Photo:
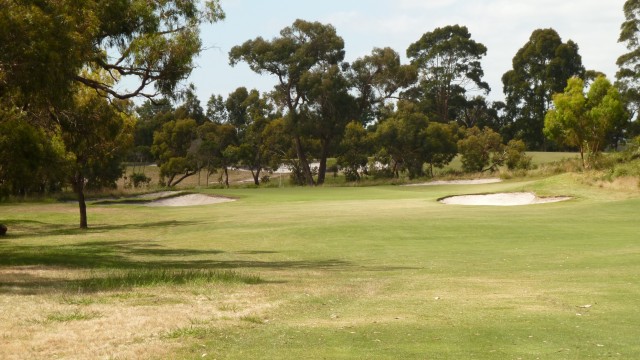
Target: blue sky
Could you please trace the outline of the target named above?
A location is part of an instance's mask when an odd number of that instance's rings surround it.
[[[623,9],[624,0],[398,0],[391,1],[373,0],[335,0],[313,1],[289,0],[222,0],[221,4],[227,15],[227,19],[219,23],[202,27],[202,36],[206,49],[197,60],[198,67],[187,81],[195,84],[198,96],[204,107],[211,94],[226,96],[240,86],[269,92],[275,83],[275,79],[267,75],[256,75],[241,63],[233,68],[228,65],[228,52],[234,46],[259,36],[269,39],[278,36],[281,29],[292,24],[297,18],[333,24],[345,42],[346,60],[351,61],[370,53],[374,47],[391,47],[404,57],[406,48],[425,33],[442,26],[458,24],[468,27],[473,39],[487,46],[488,52],[482,63],[485,74],[484,80],[490,84],[492,91],[488,98],[495,100],[503,100],[501,76],[510,69],[513,56],[527,41],[534,29],[553,27],[565,41],[570,39],[578,43],[585,67],[604,72],[613,80],[616,69],[615,61],[625,50],[623,45],[617,43],[620,26],[624,20]]]

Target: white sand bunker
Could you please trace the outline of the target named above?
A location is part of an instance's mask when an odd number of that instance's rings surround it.
[[[475,195],[452,196],[440,200],[441,203],[452,205],[468,205],[491,206],[513,206],[528,205],[558,202],[572,199],[569,197],[537,197],[534,193],[522,192],[520,193],[503,193]]]
[[[149,200],[156,200],[162,198],[164,198],[170,196],[174,196],[179,194],[183,192],[184,191],[159,191],[161,192],[157,192],[139,195],[135,196],[136,199]]]
[[[164,198],[152,201],[146,204],[146,206],[164,206],[173,207],[190,206],[205,205],[223,203],[235,201],[235,200],[230,198],[210,196],[202,194],[186,194],[188,195],[176,196],[177,197]]]
[[[443,181],[443,180],[427,182],[425,183],[409,184],[405,186],[422,186],[445,185],[470,185],[489,184],[502,182],[502,180],[498,178],[489,178],[487,179],[483,179],[461,180],[455,180]]]

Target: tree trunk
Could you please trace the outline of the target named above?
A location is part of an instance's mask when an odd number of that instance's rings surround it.
[[[301,142],[300,137],[296,134],[295,139],[295,144],[297,155],[305,177],[306,182],[310,186],[314,186],[315,184],[309,165],[308,161],[304,152]]]
[[[329,144],[330,140],[325,140],[327,141],[323,141],[322,145],[318,175],[317,184],[320,185],[324,184],[325,178],[326,178],[327,160],[329,148]]]
[[[77,172],[74,176],[73,183],[73,187],[78,197],[79,210],[80,214],[80,229],[87,229],[88,227],[87,213],[86,204],[84,193],[84,177]]]
[[[229,189],[229,180],[228,169],[225,165],[224,169],[224,173],[225,177],[224,183],[227,189],[228,187]]]
[[[180,182],[189,177],[196,174],[197,172],[198,171],[194,171],[192,172],[188,172],[183,175],[174,182],[172,184],[171,182],[167,185],[170,187],[174,187],[177,186]],[[171,177],[171,181],[175,178],[175,174]]]
[[[260,185],[259,176],[261,169],[262,168],[257,168],[257,169],[254,173],[254,170],[251,170],[252,175],[254,180],[254,184],[258,186]]]

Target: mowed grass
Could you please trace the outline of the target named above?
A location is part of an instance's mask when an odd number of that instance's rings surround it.
[[[24,204],[0,206],[1,218],[9,221],[11,236],[0,240],[0,335],[6,345],[0,346],[0,358],[44,358],[61,357],[225,359],[565,359],[640,358],[640,311],[640,244],[636,215],[640,207],[639,189],[614,190],[585,185],[571,174],[539,180],[470,186],[248,189],[202,190],[239,199],[233,203],[181,208],[151,208],[135,205],[89,206],[90,231],[75,230],[77,211],[72,204]],[[571,195],[575,199],[561,203],[515,207],[472,207],[440,205],[436,200],[447,195],[532,190],[542,195]],[[144,281],[131,280],[139,270]]]

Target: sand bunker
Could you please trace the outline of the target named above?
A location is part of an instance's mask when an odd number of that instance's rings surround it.
[[[174,196],[179,194],[183,192],[184,191],[159,191],[161,192],[157,192],[139,195],[135,196],[136,199],[149,200],[156,200],[162,198],[164,198],[170,196]]]
[[[490,178],[488,179],[484,179],[462,180],[438,181],[434,181],[423,183],[413,184],[409,184],[405,186],[422,186],[445,185],[470,185],[485,184],[498,183],[503,181],[498,178]]]
[[[499,193],[493,194],[473,195],[453,196],[442,199],[439,202],[450,205],[468,205],[491,206],[512,206],[529,205],[565,201],[571,199],[570,197],[538,197],[533,193],[521,192],[523,193]]]
[[[166,206],[170,207],[193,206],[214,204],[230,202],[235,200],[230,198],[210,196],[202,194],[186,194],[188,195],[176,196],[177,197],[164,198],[152,201],[146,204],[146,206]]]

